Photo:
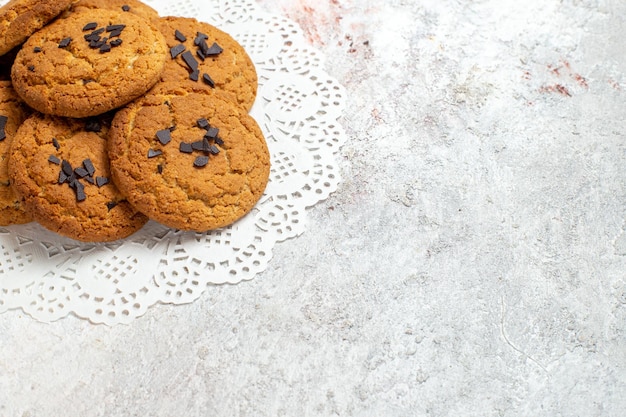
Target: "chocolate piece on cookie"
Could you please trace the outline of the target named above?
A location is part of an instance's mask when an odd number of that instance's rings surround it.
[[[109,145],[112,179],[131,204],[152,219],[170,227],[201,232],[229,225],[249,212],[263,194],[269,177],[270,163],[268,148],[260,128],[251,116],[239,106],[209,87],[184,83],[161,83],[145,96],[117,112],[112,123]]]
[[[165,82],[183,82],[196,84],[200,83],[214,88],[230,95],[233,101],[246,111],[250,110],[256,98],[258,77],[253,62],[242,46],[228,34],[211,25],[192,18],[178,17],[165,17],[153,21],[164,35],[170,51],[161,80]]]
[[[9,161],[9,176],[17,195],[21,198],[26,209],[41,225],[64,236],[78,240],[92,242],[117,240],[128,236],[143,226],[148,219],[132,207],[110,181],[109,159],[106,151],[110,115],[97,122],[99,129],[94,129],[94,121],[47,116],[37,113],[30,117],[22,124],[14,138]]]
[[[160,78],[165,62],[167,51],[163,35],[145,19],[128,12],[99,9],[89,9],[69,14],[66,18],[58,19],[30,37],[17,55],[11,73],[14,88],[28,105],[45,114],[78,118],[98,115],[124,105],[147,92]]]
[[[86,9],[107,9],[117,11],[123,11],[135,14],[146,19],[158,18],[158,12],[154,9],[146,4],[138,0],[79,0],[72,6],[72,10],[77,12]]]
[[[74,0],[11,0],[0,8],[0,55],[3,55],[24,42],[29,36],[37,31],[69,7]]]
[[[30,109],[22,102],[14,91],[9,81],[0,81],[0,225],[5,226],[13,224],[20,224],[29,222],[32,220],[30,215],[25,211],[19,199],[10,185],[8,170],[9,151],[11,146],[12,141],[19,127],[30,113]]]

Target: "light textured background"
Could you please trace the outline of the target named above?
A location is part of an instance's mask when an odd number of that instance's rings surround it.
[[[327,70],[347,88],[348,104],[343,122],[350,138],[340,154],[343,182],[331,199],[313,208],[305,235],[277,246],[270,268],[250,283],[212,288],[193,305],[156,307],[130,325],[108,328],[70,317],[51,324],[41,324],[15,310],[0,316],[0,416],[9,416],[395,416],[626,416],[626,75],[626,2],[619,0],[279,0],[261,0],[263,7],[299,22],[310,42],[327,56]]]

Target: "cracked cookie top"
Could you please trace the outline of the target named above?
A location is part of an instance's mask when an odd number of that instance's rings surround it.
[[[172,228],[201,232],[229,225],[250,211],[263,194],[269,178],[270,160],[268,148],[261,130],[252,117],[240,107],[209,87],[190,85],[186,83],[160,83],[149,93],[118,112],[113,119],[109,142],[112,179],[131,204],[150,218]]]
[[[11,77],[16,91],[29,106],[45,114],[78,118],[98,115],[122,106],[144,94],[158,81],[163,69],[167,52],[164,36],[146,20],[129,12],[100,9],[86,9],[69,14],[66,18],[59,19],[32,35],[18,53],[12,68]]]
[[[21,198],[26,209],[40,225],[67,237],[88,242],[111,241],[127,237],[145,224],[148,219],[129,204],[110,180],[110,167],[106,149],[111,115],[90,119],[76,119],[56,117],[35,113],[22,124],[14,138],[9,161],[9,176],[17,195]]]

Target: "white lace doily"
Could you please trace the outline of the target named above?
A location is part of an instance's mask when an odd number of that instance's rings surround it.
[[[63,238],[34,224],[0,228],[0,312],[19,308],[38,320],[53,321],[72,313],[95,323],[117,324],[130,322],[158,303],[182,304],[194,301],[212,284],[233,283],[251,279],[269,264],[275,243],[300,235],[306,228],[306,209],[327,198],[337,187],[339,180],[335,157],[346,136],[338,122],[345,100],[344,88],[325,72],[321,54],[307,44],[299,27],[289,19],[265,13],[251,0],[143,0],[164,16],[172,15],[194,17],[215,25],[229,33],[244,46],[255,63],[259,78],[258,96],[251,113],[263,128],[272,158],[271,176],[265,194],[252,212],[232,226],[208,233],[190,233],[173,230],[152,222],[126,240],[112,244],[86,244]]]

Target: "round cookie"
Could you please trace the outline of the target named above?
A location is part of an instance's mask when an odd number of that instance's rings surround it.
[[[166,57],[166,45],[162,34],[146,20],[131,13],[101,9],[89,9],[74,13],[63,19],[59,19],[32,35],[18,53],[12,68],[11,76],[15,89],[28,105],[45,114],[78,118],[98,115],[121,106],[144,94],[158,81],[164,66]]]
[[[179,83],[163,83],[158,85],[146,96],[132,103],[117,113],[112,123],[109,145],[112,179],[131,204],[150,218],[172,228],[202,232],[229,225],[249,212],[263,194],[269,177],[270,165],[269,151],[261,130],[252,117],[234,103],[207,87],[186,85]]]
[[[106,147],[110,120],[61,118],[35,113],[22,124],[13,140],[9,162],[9,175],[16,193],[22,200],[25,207],[41,225],[64,236],[81,241],[95,242],[117,240],[128,236],[142,227],[148,219],[135,210],[124,198],[110,180],[110,169]]]
[[[154,9],[146,4],[138,0],[80,0],[72,6],[72,11],[80,11],[84,9],[108,9],[118,11],[123,11],[135,14],[146,19],[158,18],[158,12]]]
[[[27,117],[30,111],[22,102],[14,91],[9,81],[0,81],[0,225],[5,226],[13,224],[18,224],[27,223],[32,220],[30,215],[24,210],[19,199],[10,185],[8,170],[8,166],[9,152],[12,141],[19,127]]]
[[[215,86],[216,90],[228,93],[244,110],[249,111],[256,98],[258,78],[253,62],[242,46],[228,34],[211,25],[192,18],[180,17],[165,17],[153,21],[162,32],[170,49],[161,80],[165,82],[185,82],[194,84],[201,83]],[[212,48],[215,43],[217,48]],[[197,71],[192,70],[197,66]]]
[[[68,8],[74,0],[11,0],[0,8],[0,55],[3,55],[22,43],[30,36]]]

